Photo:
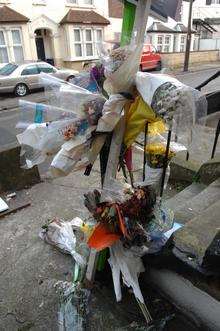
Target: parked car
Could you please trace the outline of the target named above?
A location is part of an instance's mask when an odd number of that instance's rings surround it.
[[[73,78],[74,78],[78,71],[71,70],[65,69],[60,70],[49,64],[44,62],[35,62],[33,63],[24,64],[18,65],[13,63],[9,63],[1,68],[0,69],[0,93],[11,92],[20,97],[24,96],[31,91],[35,89],[42,88],[43,86],[39,78],[39,74],[42,72],[49,74],[61,79],[68,81]]]
[[[143,48],[143,49],[140,66],[140,70],[142,71],[146,70],[151,69],[161,70],[162,67],[161,56],[154,46],[150,44],[145,44]]]

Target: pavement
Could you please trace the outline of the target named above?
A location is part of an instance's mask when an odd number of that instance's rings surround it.
[[[97,162],[89,178],[85,177],[82,172],[71,173],[69,176],[53,180],[47,180],[30,188],[17,192],[20,199],[31,201],[31,206],[0,219],[1,236],[0,247],[0,330],[5,331],[54,331],[58,331],[57,320],[58,305],[59,299],[54,287],[58,280],[72,280],[73,267],[74,263],[71,257],[60,252],[55,248],[44,242],[38,236],[41,226],[54,217],[70,220],[76,216],[86,218],[88,213],[83,204],[83,194],[89,190],[100,187],[100,174]],[[145,330],[146,328],[143,317],[131,292],[123,288],[123,301],[117,305],[112,284],[111,272],[107,263],[106,269],[103,274],[99,274],[91,294],[91,299],[89,304],[88,331],[112,331]],[[187,319],[155,291],[152,287],[145,287],[144,282],[140,281],[143,293],[154,317],[159,318],[175,313],[175,317],[169,322],[166,331],[198,331],[200,330]]]

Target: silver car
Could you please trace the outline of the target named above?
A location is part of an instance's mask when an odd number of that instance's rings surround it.
[[[0,69],[0,93],[4,93],[11,92],[20,97],[24,96],[32,90],[37,89],[43,87],[38,75],[42,72],[49,74],[61,79],[68,81],[73,78],[74,78],[78,71],[71,70],[65,69],[60,70],[47,63],[43,62],[34,62],[36,63],[31,63],[19,65],[13,63],[9,63],[4,66]]]

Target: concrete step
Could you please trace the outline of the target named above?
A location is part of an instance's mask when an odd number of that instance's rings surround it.
[[[219,237],[220,229],[220,198],[214,203],[209,206],[209,208],[205,207],[207,204],[205,199],[210,200],[206,193],[205,197],[201,197],[201,192],[196,198],[200,196],[201,201],[204,205],[204,210],[194,218],[188,222],[180,229],[173,234],[173,245],[174,243],[173,253],[180,259],[186,263],[194,268],[199,269],[205,268],[208,272],[211,271],[220,269],[220,266],[216,264],[218,264],[220,260],[220,254],[218,246]],[[212,252],[211,258],[213,262],[210,262],[210,257],[206,254],[208,249],[212,243],[216,236],[215,244],[213,249],[215,253]],[[213,195],[210,197],[213,198]]]
[[[218,301],[208,294],[195,286],[187,279],[172,271],[165,269],[159,269],[151,268],[146,274],[146,282],[151,282],[155,287],[158,290],[168,299],[183,313],[196,323],[199,329],[203,330],[220,331],[220,302]]]
[[[176,206],[175,209],[175,218],[178,222],[183,223],[185,223],[189,221],[199,214],[206,210],[209,206],[213,204],[217,201],[220,200],[220,178],[219,178],[204,189],[201,192],[185,201],[184,205],[180,203],[180,207]]]
[[[186,202],[186,201],[190,200],[197,195],[203,190],[206,188],[206,185],[198,183],[192,183],[192,184],[188,186],[183,190],[175,195],[175,196],[171,198],[166,201],[165,202],[166,207],[171,209],[175,212],[183,206]]]

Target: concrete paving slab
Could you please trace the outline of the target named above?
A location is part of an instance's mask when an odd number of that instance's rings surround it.
[[[193,218],[198,214],[200,214],[204,211],[211,205],[220,200],[220,179],[217,179],[217,180],[210,184],[207,188],[203,190],[193,198],[185,202],[184,205],[181,205],[180,208],[175,211],[175,219],[181,223],[185,223],[189,221]]]
[[[171,209],[175,212],[183,206],[186,202],[190,200],[198,194],[204,189],[205,189],[206,185],[199,183],[192,183],[192,184],[185,188],[185,189],[178,193],[173,197],[165,202],[166,207]]]
[[[220,198],[214,203],[212,204],[202,212],[190,221],[173,235],[174,251],[175,255],[192,266],[199,268],[203,266],[203,259],[207,250],[220,228]]]

